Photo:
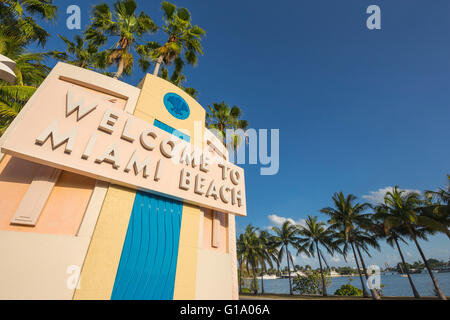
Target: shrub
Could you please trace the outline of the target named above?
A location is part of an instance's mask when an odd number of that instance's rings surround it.
[[[247,294],[251,293],[251,290],[245,287],[242,287],[241,290],[241,292]]]
[[[362,296],[363,292],[362,290],[350,284],[344,284],[339,289],[335,291],[334,295],[343,296]]]
[[[305,276],[296,276],[293,280],[293,291],[301,295],[316,294],[322,294],[322,279],[320,273],[313,270],[311,273]],[[324,274],[325,278],[325,282],[326,288],[332,283],[328,275]]]

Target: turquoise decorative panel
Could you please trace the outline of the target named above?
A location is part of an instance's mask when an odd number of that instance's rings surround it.
[[[143,192],[137,191],[135,200],[122,252],[111,298],[113,300],[173,300],[175,277],[177,262],[182,210],[182,202]]]
[[[169,113],[174,117],[181,120],[187,119],[189,117],[190,113],[189,105],[187,103],[182,97],[175,93],[170,92],[166,94],[165,95],[163,99],[164,103],[164,104]]]

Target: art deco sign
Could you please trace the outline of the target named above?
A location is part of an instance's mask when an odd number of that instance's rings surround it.
[[[122,110],[106,99],[99,99],[99,96],[77,86],[64,84],[59,79],[46,85],[31,103],[6,140],[2,147],[3,152],[32,161],[128,187],[154,192],[220,211],[242,215],[246,214],[245,201],[244,174],[243,169],[223,160],[217,163],[211,153],[196,150],[188,143]]]

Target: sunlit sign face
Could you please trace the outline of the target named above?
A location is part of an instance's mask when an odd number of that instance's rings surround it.
[[[246,216],[244,174],[243,169],[222,159],[217,159],[208,151],[193,149],[192,145],[120,109],[107,100],[100,99],[93,89],[89,91],[79,86],[70,84],[56,77],[39,88],[35,98],[31,99],[26,111],[14,128],[14,133],[7,138],[1,150],[6,153],[50,166],[133,188],[154,192],[220,211]],[[186,111],[179,95],[170,95],[167,100],[174,107],[173,112],[186,116]]]
[[[163,101],[164,99],[164,104],[169,113],[176,118],[182,120],[184,120],[188,118],[190,114],[190,111],[189,106],[185,100],[180,96],[174,93],[169,92],[165,95]]]

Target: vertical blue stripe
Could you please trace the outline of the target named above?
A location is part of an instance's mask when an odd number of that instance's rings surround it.
[[[177,262],[181,223],[182,203],[178,201],[138,191],[135,199],[114,285],[111,299],[116,300],[148,299],[159,300],[168,300],[173,299],[176,268]]]

